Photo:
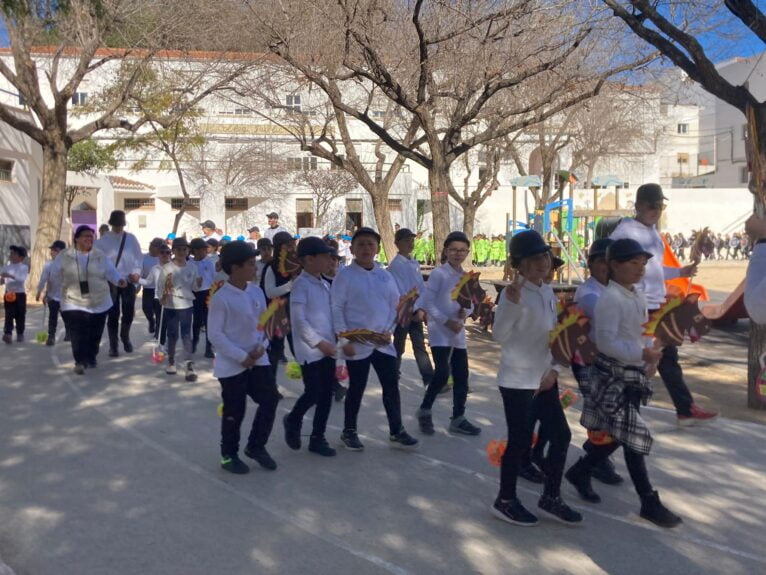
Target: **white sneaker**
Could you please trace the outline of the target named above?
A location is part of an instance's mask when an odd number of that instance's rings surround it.
[[[167,366],[165,370],[166,374],[173,375],[177,374],[177,369],[175,364],[174,361],[169,361]]]
[[[192,361],[185,361],[185,381],[193,382],[197,380],[197,375],[194,370]]]

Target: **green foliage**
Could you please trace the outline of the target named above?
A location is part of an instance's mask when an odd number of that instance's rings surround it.
[[[102,146],[92,139],[88,139],[74,144],[70,149],[68,155],[68,169],[75,172],[91,175],[117,168],[117,160],[115,157],[115,145]]]

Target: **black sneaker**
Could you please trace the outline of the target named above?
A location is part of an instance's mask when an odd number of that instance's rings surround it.
[[[519,476],[528,481],[532,483],[538,484],[542,484],[544,481],[544,473],[536,466],[532,463],[529,463],[522,468],[519,472]]]
[[[232,456],[222,456],[221,461],[221,467],[225,470],[235,474],[247,474],[250,469],[236,454]]]
[[[481,428],[474,425],[463,416],[460,416],[452,419],[448,430],[452,433],[456,433],[466,435],[475,436],[481,434]]]
[[[390,446],[394,448],[407,449],[415,449],[418,445],[419,441],[411,436],[403,429],[400,432],[394,435],[390,435]]]
[[[54,346],[55,344],[55,336],[48,336],[45,346]]]
[[[575,525],[581,523],[583,519],[582,515],[572,509],[563,501],[561,497],[552,497],[543,495],[538,502],[538,507],[550,516],[560,522],[569,525]]]
[[[71,341],[71,337],[69,333],[65,333],[65,335],[63,341],[65,342],[69,342]]]
[[[338,387],[335,389],[334,394],[334,400],[337,402],[342,402],[345,397],[347,393],[347,388],[339,384],[338,383]]]
[[[154,334],[155,332],[155,325],[153,324],[149,324],[148,327],[148,333],[150,334]]]
[[[491,508],[491,513],[497,518],[501,520],[515,525],[527,527],[538,525],[538,518],[526,509],[517,498],[504,501],[497,498]]]
[[[640,516],[645,519],[661,527],[668,528],[672,528],[677,526],[682,523],[682,519],[663,505],[660,500],[657,491],[652,491],[649,495],[641,496],[641,505]]]
[[[435,432],[431,412],[430,410],[425,410],[419,409],[416,415],[418,421],[420,432],[426,435],[433,435]]]
[[[301,447],[301,426],[300,422],[297,423],[292,421],[289,413],[283,417],[283,424],[285,432],[285,440],[288,446],[289,447],[294,450],[299,450]]]
[[[624,481],[623,477],[616,472],[614,465],[610,458],[607,458],[601,463],[593,468],[591,472],[592,477],[607,485],[617,485],[623,483]]]
[[[248,457],[254,460],[262,467],[269,470],[277,470],[277,464],[270,455],[265,448],[261,446],[262,447],[248,447],[244,450],[244,454]]]
[[[341,440],[347,450],[354,451],[364,451],[364,446],[359,439],[356,430],[344,430],[341,436]]]
[[[96,359],[91,359],[93,360],[88,361],[87,367],[90,369],[94,369],[98,367],[98,364]]]
[[[336,450],[330,446],[324,437],[311,437],[309,442],[308,451],[315,453],[319,455],[327,457],[331,457],[336,455]]]
[[[601,500],[600,496],[593,490],[591,483],[591,476],[582,457],[565,473],[565,478],[573,485],[582,499],[591,503],[599,503]]]
[[[134,350],[132,343],[128,340],[125,340],[123,343],[124,351],[127,353],[132,353]]]
[[[119,356],[119,353],[117,349],[115,348],[110,348],[108,354],[109,357],[114,358]]]
[[[215,357],[215,355],[212,349],[211,348],[207,348],[205,352],[204,357],[210,359],[214,359]]]
[[[78,375],[83,375],[85,372],[85,366],[84,364],[76,363],[74,367],[74,373]]]

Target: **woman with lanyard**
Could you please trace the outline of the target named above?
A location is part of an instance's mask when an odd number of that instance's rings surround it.
[[[86,368],[94,368],[98,365],[96,360],[108,312],[112,306],[109,282],[123,288],[127,282],[121,278],[114,265],[103,252],[93,247],[94,231],[85,224],[77,228],[74,237],[74,247],[61,252],[54,261],[50,275],[58,275],[62,284],[61,312],[66,324],[69,328],[75,365],[74,372],[80,375],[84,374]]]

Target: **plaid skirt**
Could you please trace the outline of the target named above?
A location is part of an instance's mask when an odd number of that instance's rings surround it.
[[[633,450],[643,454],[649,454],[653,441],[649,430],[639,411],[639,404],[646,404],[652,393],[651,386],[642,369],[628,365],[599,353],[589,372],[589,392],[584,398],[583,408],[580,422],[589,431],[606,431],[616,440]]]

